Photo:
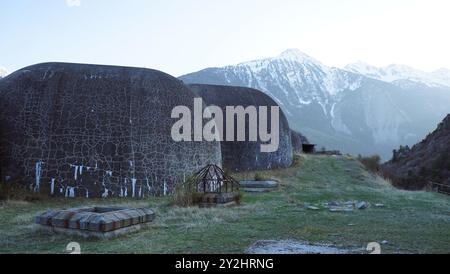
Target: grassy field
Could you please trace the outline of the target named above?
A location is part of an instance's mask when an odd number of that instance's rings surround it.
[[[282,184],[279,190],[271,193],[263,194],[244,194],[242,205],[237,207],[201,209],[197,208],[178,208],[170,206],[168,197],[142,201],[124,200],[93,200],[77,199],[71,200],[57,199],[30,203],[14,201],[3,202],[0,208],[0,253],[65,253],[66,245],[72,241],[80,242],[83,253],[242,253],[254,242],[260,240],[283,240],[287,239],[303,241],[313,244],[327,244],[348,249],[357,249],[363,251],[369,242],[389,242],[381,247],[384,253],[450,253],[450,197],[438,194],[423,192],[410,192],[394,189],[384,180],[367,172],[357,160],[348,157],[300,156],[292,168],[259,173],[258,176],[274,178]],[[156,209],[157,217],[152,227],[137,233],[106,241],[92,240],[55,235],[40,231],[32,222],[35,215],[49,209],[57,209],[90,205],[124,205],[136,207],[150,207]],[[381,203],[386,206],[380,208],[376,207],[350,212],[331,212],[325,208],[316,211],[306,209],[310,205],[320,205],[326,202],[351,200],[366,201],[372,204]],[[236,175],[238,179],[255,178],[254,173]]]

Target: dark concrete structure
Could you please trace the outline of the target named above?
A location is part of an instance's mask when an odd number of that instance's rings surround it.
[[[57,63],[46,63],[28,67],[11,74],[0,81],[0,181],[28,185],[33,191],[43,191],[56,195],[71,197],[132,197],[139,198],[171,194],[176,180],[184,175],[188,176],[208,164],[221,165],[221,151],[219,142],[174,142],[171,137],[171,128],[175,121],[171,117],[172,108],[179,105],[192,106],[194,98],[192,91],[176,78],[159,71],[137,68]]]
[[[291,134],[292,146],[295,153],[299,153],[303,152],[303,144],[308,144],[309,142],[307,138],[300,133],[293,130],[291,130]]]
[[[316,152],[316,145],[314,144],[304,144],[302,145],[303,149],[302,147],[304,153],[308,154],[312,154]]]
[[[221,145],[222,149],[223,167],[230,171],[268,170],[271,169],[288,167],[292,164],[293,158],[293,154],[289,124],[282,110],[280,108],[280,132],[279,147],[278,151],[270,153],[261,153],[261,141],[253,142],[231,142],[223,141]],[[223,110],[225,118],[226,106],[242,106],[245,108],[249,106],[267,106],[270,113],[270,107],[274,106],[278,106],[275,101],[261,91],[249,88],[229,86],[209,85],[193,84],[189,86],[196,95],[203,98],[206,104],[219,106]],[[270,123],[271,118],[269,113],[268,117],[269,123],[269,132],[271,128]],[[248,119],[247,122],[247,129],[246,136],[248,136]],[[226,129],[224,126],[224,136],[226,136]]]

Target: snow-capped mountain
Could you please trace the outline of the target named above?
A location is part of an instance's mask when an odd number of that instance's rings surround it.
[[[391,65],[381,68],[373,66],[363,62],[355,62],[357,63],[350,64],[345,67],[345,70],[364,75],[371,78],[387,82],[394,82],[400,80],[406,80],[419,83],[422,83],[432,87],[441,86],[445,86],[450,87],[450,70],[446,69],[441,69],[431,73],[415,69],[411,67],[404,65]]]
[[[432,73],[432,76],[446,84],[448,86],[450,86],[450,69],[442,68],[438,70],[437,70]]]
[[[0,79],[6,76],[8,73],[6,69],[0,67]]]
[[[236,85],[251,87],[265,91],[270,95],[281,105],[286,107],[285,111],[289,114],[291,108],[300,108],[305,105],[309,105],[314,102],[318,103],[323,111],[324,115],[330,115],[334,101],[339,97],[342,91],[347,90],[355,90],[361,86],[361,80],[365,77],[340,69],[327,67],[317,60],[305,54],[297,49],[290,49],[276,57],[242,63],[235,66],[228,66],[221,68],[213,68],[180,77],[187,82],[200,81],[206,83]]]
[[[450,111],[450,89],[440,85],[427,85],[401,78],[387,78],[382,81],[376,79],[379,71],[367,66],[362,74],[360,69],[342,69],[329,67],[298,50],[293,49],[284,52],[279,56],[218,68],[211,68],[179,77],[187,83],[198,83],[243,86],[259,89],[266,93],[279,103],[288,118],[292,128],[305,134],[313,142],[331,149],[340,149],[345,152],[356,154],[379,154],[385,159],[390,158],[393,149],[401,145],[414,144],[432,130]]]

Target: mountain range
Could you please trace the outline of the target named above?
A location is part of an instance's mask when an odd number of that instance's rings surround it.
[[[357,63],[350,64],[345,67],[345,70],[364,75],[368,77],[376,79],[387,82],[394,83],[400,80],[407,80],[419,83],[422,83],[432,87],[446,86],[449,87],[450,85],[450,70],[448,69],[442,68],[431,73],[418,70],[408,66],[404,65],[397,65],[393,64],[382,68],[376,67],[363,62],[355,62]]]
[[[450,70],[442,69],[431,73],[423,72],[403,65],[393,65],[383,68],[378,68],[361,62],[348,65],[344,69],[326,66],[318,60],[296,49],[290,49],[275,57],[258,60],[217,68],[209,68],[179,77],[185,82],[190,83],[242,86],[259,89],[273,98],[283,109],[293,130],[301,132],[320,147],[340,150],[345,153],[369,155],[378,154],[385,160],[391,158],[393,150],[401,145],[412,145],[423,139],[450,111]]]

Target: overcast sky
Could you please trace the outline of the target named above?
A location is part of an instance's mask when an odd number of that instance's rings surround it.
[[[133,0],[0,0],[0,66],[12,71],[28,65],[42,62],[59,61],[136,66],[158,69],[176,76],[213,66],[220,66],[277,55],[288,48],[297,48],[331,66],[343,67],[348,63],[360,60],[379,66],[395,63],[409,65],[429,72],[444,67],[450,68],[450,37],[449,33],[450,19],[450,1],[444,0]]]

